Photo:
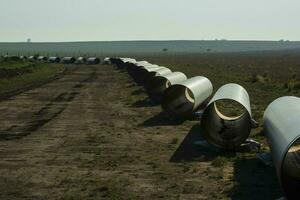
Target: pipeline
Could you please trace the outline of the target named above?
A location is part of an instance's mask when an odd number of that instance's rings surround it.
[[[86,62],[88,65],[95,65],[100,63],[100,59],[96,57],[91,57],[87,59]]]
[[[186,75],[181,72],[174,72],[165,74],[161,74],[157,75],[158,70],[155,76],[151,79],[151,83],[149,80],[146,86],[146,90],[152,100],[159,102],[160,102],[163,95],[166,90],[166,89],[175,84],[178,84],[186,80],[188,80],[187,79]]]
[[[162,100],[162,106],[163,110],[175,115],[183,117],[192,115],[200,106],[204,104],[211,95],[213,91],[213,87],[211,81],[205,77],[197,76],[177,84],[171,86],[164,92]]]
[[[233,150],[240,146],[248,137],[250,133],[252,127],[252,123],[251,110],[249,96],[246,90],[240,85],[231,83],[232,84],[227,84],[218,89],[218,90],[213,97],[204,110],[201,120],[201,127],[205,137],[208,142],[220,148],[224,149]],[[226,113],[226,108],[230,110],[230,113]],[[231,111],[235,111],[234,113]],[[222,112],[221,107],[223,110]]]
[[[264,114],[263,120],[264,132],[267,138],[268,143],[270,147],[271,152],[273,161],[275,167],[281,184],[287,199],[298,199],[298,191],[300,187],[300,125],[299,121],[300,117],[300,98],[289,96],[285,96],[277,99],[270,104],[267,108]]]
[[[76,60],[76,64],[85,64],[87,59],[84,57],[78,57]]]
[[[77,60],[73,57],[63,57],[62,59],[62,63],[67,64],[72,64]]]
[[[51,56],[53,57],[49,57],[48,62],[53,63],[58,63],[62,60],[58,57],[57,57]]]
[[[44,56],[39,56],[37,59],[37,61],[43,62],[48,60],[48,58]]]

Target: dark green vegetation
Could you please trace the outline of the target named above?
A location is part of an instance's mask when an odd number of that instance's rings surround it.
[[[64,67],[61,65],[53,65],[46,63],[41,63],[35,62],[37,63],[23,61],[13,60],[8,59],[8,60],[0,60],[0,98],[4,98],[20,92],[36,85],[44,83],[51,80],[49,79],[54,79],[57,74],[64,71]]]
[[[300,49],[300,42],[276,41],[236,41],[216,40],[214,41],[136,41],[94,42],[72,42],[50,43],[0,43],[0,55],[8,53],[12,55],[31,54],[37,53],[48,56],[52,55],[81,56],[119,56],[123,54],[135,54],[135,55],[148,53],[160,55],[179,53],[202,53],[225,52],[257,51],[287,50],[292,49]]]
[[[264,136],[261,134],[262,126],[252,131],[251,136],[263,143],[262,150],[250,153],[238,152],[222,152],[217,149],[203,147],[194,142],[203,140],[198,120],[185,120],[175,119],[162,113],[159,105],[153,105],[142,88],[134,84],[126,72],[118,70],[113,66],[98,65],[94,66],[78,65],[69,65],[69,69],[62,77],[36,88],[15,96],[0,103],[0,191],[0,199],[205,199],[234,199],[238,200],[257,199],[274,199],[280,197],[281,192],[274,168],[265,166],[256,158],[256,154],[268,150]],[[254,117],[261,125],[263,113],[267,105],[277,97],[285,95],[300,95],[297,87],[287,86],[298,82],[300,70],[300,53],[296,51],[286,52],[253,53],[191,54],[132,55],[128,56],[158,64],[186,73],[189,77],[200,75],[208,77],[214,85],[215,92],[223,84],[234,82],[243,85],[249,93]],[[45,66],[47,68],[60,67],[60,65],[53,64]]]

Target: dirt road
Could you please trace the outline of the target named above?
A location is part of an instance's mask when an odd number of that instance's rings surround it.
[[[251,157],[232,163],[234,155],[227,155],[228,160],[224,161],[218,159],[218,153],[209,151],[196,146],[192,141],[200,139],[198,121],[184,121],[170,120],[160,113],[160,106],[151,106],[142,90],[133,83],[125,72],[120,72],[112,66],[77,66],[64,76],[59,79],[8,99],[0,103],[0,199],[160,199],[229,199],[235,196],[243,197],[237,199],[266,199],[278,196],[274,188],[278,187],[273,169],[269,170]],[[266,174],[274,178],[266,182]]]

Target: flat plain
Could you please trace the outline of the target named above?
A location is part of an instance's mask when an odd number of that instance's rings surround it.
[[[43,76],[37,76],[44,82],[38,81],[27,87],[22,84],[11,86],[10,90],[15,92],[1,91],[0,108],[0,199],[240,199],[274,199],[280,197],[282,194],[274,168],[266,166],[255,156],[259,153],[268,151],[268,146],[262,131],[262,116],[267,105],[278,97],[286,95],[299,96],[300,51],[275,52],[186,54],[134,55],[127,56],[168,67],[174,71],[182,71],[190,77],[199,75],[208,77],[213,82],[215,92],[223,84],[235,82],[242,85],[249,92],[253,116],[259,123],[259,127],[252,130],[250,137],[262,143],[261,150],[253,152],[225,152],[201,147],[194,142],[202,139],[199,119],[185,120],[175,119],[162,112],[160,106],[152,104],[142,87],[136,85],[126,72],[111,65],[61,65],[53,64],[44,66],[52,71]],[[6,77],[2,75],[0,86],[9,83],[9,79],[18,77]],[[4,61],[0,66],[6,66]]]

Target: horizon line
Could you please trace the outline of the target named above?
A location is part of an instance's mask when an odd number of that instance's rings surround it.
[[[225,41],[232,42],[300,42],[300,40],[286,40],[282,39],[278,40],[253,40],[249,39],[249,40],[221,39],[202,40],[198,40],[192,39],[191,40],[185,39],[172,39],[168,40],[97,40],[90,40],[92,41],[87,40],[69,41],[33,41],[29,42],[23,41],[0,41],[0,43],[24,43],[28,44],[33,43],[82,43],[101,42],[201,42],[199,41],[206,42],[227,42]]]

